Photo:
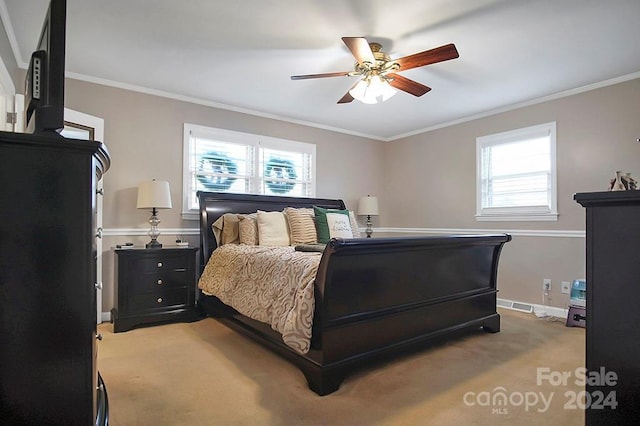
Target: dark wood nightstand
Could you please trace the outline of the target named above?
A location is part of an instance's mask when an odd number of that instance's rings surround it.
[[[200,318],[195,306],[196,274],[196,255],[198,248],[184,247],[186,248],[171,248],[149,249],[142,248],[122,249],[115,249],[115,306],[112,310],[112,321],[114,325],[114,332],[126,331],[138,325],[146,325],[164,322],[192,321]]]

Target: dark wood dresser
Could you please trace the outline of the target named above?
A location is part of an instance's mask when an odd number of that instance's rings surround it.
[[[112,311],[112,318],[114,325],[114,332],[126,331],[139,325],[176,321],[191,321],[200,318],[196,310],[195,301],[196,277],[196,260],[197,248],[183,247],[185,248],[163,248],[155,249],[135,248],[115,250],[115,295],[116,305]]]
[[[50,136],[0,132],[0,424],[67,425],[108,424],[108,407],[106,389],[97,371],[96,276],[96,183],[110,165],[109,155],[101,142],[67,139],[55,134]]]
[[[586,390],[590,397],[590,406],[586,409],[586,425],[614,425],[638,424],[640,417],[640,310],[637,305],[640,300],[640,191],[613,191],[575,194],[574,199],[586,208],[586,276],[587,280],[586,335],[586,365],[588,372],[601,380],[592,384],[587,383]]]

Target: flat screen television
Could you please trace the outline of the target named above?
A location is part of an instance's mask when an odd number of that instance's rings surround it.
[[[25,129],[26,133],[59,132],[64,128],[64,100],[65,66],[66,20],[66,0],[51,0],[45,18],[37,47],[31,56],[25,83]]]

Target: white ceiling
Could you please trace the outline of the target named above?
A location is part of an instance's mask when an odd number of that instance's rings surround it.
[[[215,1],[211,0],[67,0],[67,40],[66,67],[68,76],[180,98],[216,106],[386,140],[434,128],[609,81],[619,81],[640,76],[640,0],[270,0]],[[354,76],[292,81],[290,75],[353,70],[354,59],[341,41],[341,36],[362,36],[383,43],[383,49],[395,58],[455,42],[460,58],[401,73],[433,89],[420,98],[401,92],[383,104],[367,105],[358,102],[335,104],[356,81]],[[0,0],[0,9],[20,66],[26,68],[29,56],[35,48],[49,0]]]

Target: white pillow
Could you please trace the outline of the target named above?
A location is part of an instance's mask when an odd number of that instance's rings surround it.
[[[285,215],[281,212],[273,212],[257,211],[258,235],[258,244],[262,246],[288,246],[290,242]]]
[[[330,238],[342,238],[349,239],[353,238],[353,235],[350,221],[349,216],[342,213],[335,213],[327,212],[326,215]]]

